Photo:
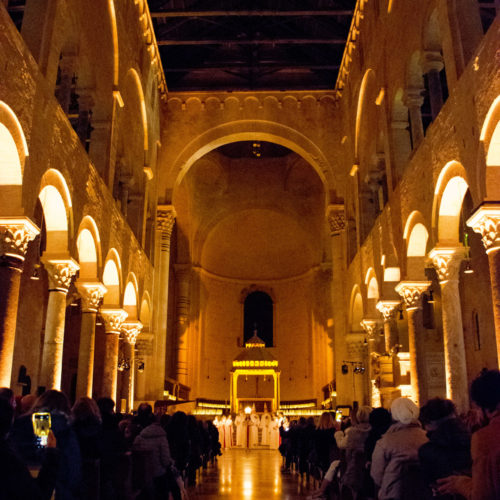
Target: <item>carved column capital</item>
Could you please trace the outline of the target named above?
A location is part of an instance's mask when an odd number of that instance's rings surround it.
[[[106,333],[119,334],[121,330],[122,325],[128,315],[126,311],[122,309],[112,309],[102,308],[100,313],[104,321]]]
[[[409,108],[419,108],[423,105],[424,99],[423,95],[424,89],[416,87],[408,87],[405,92],[404,97],[404,104]]]
[[[327,209],[327,213],[326,214],[330,230],[331,236],[338,234],[345,229],[346,223],[345,210],[343,204],[330,204]]]
[[[156,218],[156,225],[157,229],[163,233],[165,233],[170,237],[177,214],[173,206],[174,205],[159,205],[157,209]]]
[[[81,297],[82,301],[82,312],[97,312],[104,296],[107,291],[107,289],[102,283],[98,282],[77,282],[76,287]]]
[[[439,72],[443,69],[444,65],[443,57],[439,51],[428,51],[430,50],[424,52],[424,72],[426,73],[430,71],[435,71]]]
[[[138,337],[143,328],[143,324],[137,320],[125,321],[127,322],[122,323],[121,327],[121,331],[124,339],[127,343],[131,345],[135,345]]]
[[[394,300],[379,300],[376,305],[377,310],[381,313],[383,317],[385,322],[389,321],[395,318],[396,313],[400,305],[400,301]]]
[[[494,203],[485,203],[481,205],[467,221],[467,225],[472,228],[475,232],[480,234],[487,253],[495,249],[500,248],[500,202]]]
[[[48,274],[49,280],[49,290],[58,290],[67,293],[73,279],[80,267],[74,259],[70,258],[53,258],[49,256],[44,256],[41,260]]]
[[[396,285],[395,290],[403,299],[407,310],[414,309],[420,309],[422,306],[422,294],[430,287],[431,283],[430,281],[402,281]]]
[[[452,280],[457,280],[459,275],[460,265],[462,261],[467,255],[467,247],[436,247],[428,254],[437,272],[440,283]]]
[[[29,241],[33,240],[40,232],[39,228],[27,217],[6,217],[0,219],[0,256],[7,256],[14,257],[24,262],[24,259]]]
[[[380,327],[380,323],[379,320],[375,319],[363,319],[360,323],[362,327],[368,335],[369,339],[373,339]]]

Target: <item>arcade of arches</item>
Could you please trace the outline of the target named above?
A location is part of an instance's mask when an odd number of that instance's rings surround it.
[[[27,2],[20,32],[0,1],[0,386],[11,386],[17,394],[33,392],[39,387],[62,389],[70,396],[111,396],[127,411],[142,401],[202,399],[226,404],[230,397],[232,364],[256,329],[273,361],[282,403],[312,401],[318,409],[357,402],[388,406],[397,395],[408,395],[421,404],[433,396],[450,396],[463,411],[468,407],[468,384],[484,368],[498,368],[500,343],[500,23],[497,17],[485,32],[481,26],[477,2],[455,2],[470,9],[465,26],[459,10],[446,7],[454,2],[421,1],[416,10],[411,2],[358,1],[337,83],[325,90],[167,91],[147,4],[136,0],[95,2],[91,14],[76,0]],[[272,376],[245,390],[249,401],[275,397]]]

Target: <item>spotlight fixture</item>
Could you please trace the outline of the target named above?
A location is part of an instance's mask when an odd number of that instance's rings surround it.
[[[260,158],[261,156],[261,152],[260,147],[261,149],[261,143],[259,142],[254,142],[252,145],[252,153],[256,158]]]
[[[138,364],[137,368],[138,372],[142,373],[143,371],[144,373],[145,365],[143,361],[142,362],[141,360]]]
[[[342,374],[347,374],[348,372],[348,366],[347,364],[343,364],[341,367],[341,370]]]

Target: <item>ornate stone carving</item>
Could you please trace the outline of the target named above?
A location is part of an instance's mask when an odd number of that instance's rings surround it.
[[[128,313],[122,309],[101,309],[100,313],[104,321],[105,325],[105,329],[106,333],[110,333],[119,334],[123,323],[127,317]]]
[[[172,231],[176,216],[176,211],[172,205],[160,205],[157,210],[157,229],[166,234],[170,237]]]
[[[465,247],[435,247],[428,255],[437,271],[439,282],[458,279],[461,261],[465,258],[467,251]]]
[[[417,281],[413,282],[409,281],[401,281],[395,288],[396,292],[403,298],[405,305],[407,309],[418,309],[422,307],[422,303],[421,299],[424,292],[430,287],[431,283],[430,281]]]
[[[124,322],[121,326],[121,331],[124,339],[128,344],[132,345],[136,345],[137,338],[141,331],[142,331],[143,325],[140,321],[130,321]]]
[[[82,312],[97,312],[104,296],[107,291],[106,287],[102,283],[96,282],[77,282],[76,285],[82,299]]]
[[[395,315],[400,305],[400,301],[392,300],[379,300],[376,305],[377,310],[381,313],[385,321],[389,321],[395,318]]]
[[[380,327],[379,321],[375,319],[363,319],[360,323],[363,328],[364,329],[368,336],[368,340],[373,340],[375,339],[375,335],[378,331]]]
[[[59,290],[67,293],[73,278],[79,269],[79,266],[77,262],[71,258],[67,259],[58,259],[42,258],[43,265],[47,271],[49,279],[49,290]]]
[[[331,235],[334,235],[339,233],[345,229],[346,221],[344,205],[340,204],[336,204],[332,205],[329,205],[327,211],[327,218],[330,229]]]
[[[490,203],[481,205],[471,217],[467,221],[468,226],[481,235],[483,243],[487,252],[496,248],[500,248],[500,203],[496,204]]]
[[[24,259],[29,241],[33,240],[40,232],[38,228],[26,217],[21,217],[17,218],[0,218],[0,256],[6,255],[13,256],[23,261]]]

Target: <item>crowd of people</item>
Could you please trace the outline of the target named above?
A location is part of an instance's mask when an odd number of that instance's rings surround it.
[[[323,412],[316,426],[313,418],[292,420],[289,427],[281,426],[282,441],[280,448],[284,463],[282,473],[298,472],[306,483],[312,478],[322,485],[309,497],[313,499],[357,500],[426,500],[434,497],[443,500],[500,500],[500,372],[496,370],[484,371],[471,385],[471,398],[475,406],[467,415],[458,415],[453,401],[434,397],[420,408],[408,398],[397,398],[392,402],[391,410],[362,406],[355,409],[350,417],[337,422],[330,412]]]
[[[150,404],[142,403],[134,415],[124,415],[114,412],[115,403],[112,399],[102,398],[96,401],[87,397],[79,398],[71,408],[65,393],[50,389],[38,397],[26,396],[21,399],[15,398],[11,389],[3,388],[0,394],[0,500],[49,500],[55,494],[55,500],[82,500],[86,499],[125,500],[134,498],[146,500],[179,500],[186,496],[185,485],[195,485],[197,471],[215,460],[220,451],[218,431],[211,421],[203,421],[179,411],[171,415],[155,415]],[[36,417],[50,414],[50,431],[45,441],[35,434],[33,422]]]
[[[115,414],[113,399],[79,398],[71,408],[67,397],[61,391],[49,390],[38,396],[15,398],[11,389],[0,389],[0,500],[49,500],[55,491],[55,500],[111,499],[178,500],[186,496],[185,486],[196,484],[197,472],[215,461],[225,443],[233,439],[218,431],[228,428],[232,435],[233,425],[230,417],[212,424],[180,411],[171,414],[155,415],[150,404],[142,403],[134,415]],[[471,398],[476,408],[466,416],[458,415],[452,401],[438,398],[430,399],[420,409],[408,398],[395,398],[389,410],[364,406],[354,409],[350,417],[336,421],[330,412],[324,412],[316,423],[313,417],[294,420],[281,419],[279,449],[283,457],[283,474],[297,472],[304,480],[315,479],[320,485],[310,498],[344,500],[426,500],[434,497],[443,500],[500,500],[500,371],[484,371],[471,385]],[[50,416],[50,432],[42,438],[35,430],[34,421]]]

